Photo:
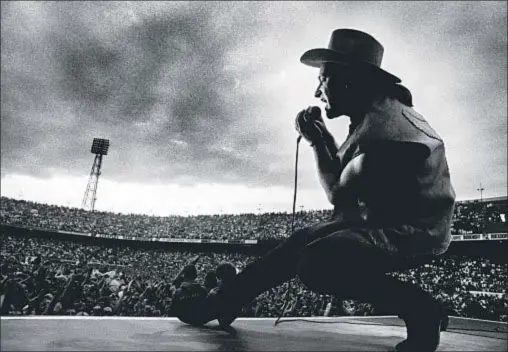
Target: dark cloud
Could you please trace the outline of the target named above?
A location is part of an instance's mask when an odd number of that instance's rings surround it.
[[[111,138],[110,154],[105,159],[105,175],[119,181],[192,183],[206,181],[267,185],[291,184],[292,178],[293,150],[281,151],[277,142],[281,132],[270,128],[276,123],[256,111],[267,101],[281,99],[276,96],[265,97],[262,90],[243,90],[238,87],[251,84],[263,74],[276,72],[289,62],[298,63],[300,30],[309,31],[327,21],[341,28],[343,20],[355,17],[360,22],[381,20],[430,62],[441,62],[457,72],[456,79],[462,85],[452,95],[457,105],[466,106],[471,115],[481,116],[492,123],[478,139],[490,138],[506,145],[506,71],[507,67],[506,2],[463,3],[417,2],[350,2],[301,4],[260,2],[62,2],[2,2],[1,125],[2,176],[9,173],[28,174],[40,177],[62,174],[83,175],[89,172],[92,160],[89,149],[93,137]],[[481,161],[495,163],[504,158],[480,148]],[[265,49],[256,51],[256,44],[265,45]],[[415,68],[425,75],[425,68]],[[496,169],[495,174],[506,172]],[[324,44],[328,38],[319,39]]]
[[[135,6],[132,11],[140,17],[128,25],[116,25],[105,16],[100,17],[98,12],[120,13],[119,5],[104,3],[46,3],[38,7],[43,31],[24,36],[18,22],[23,9],[2,9],[3,54],[2,61],[2,173],[10,172],[27,173],[39,176],[48,175],[53,172],[81,174],[88,171],[91,156],[87,152],[93,136],[111,138],[111,153],[107,158],[108,176],[120,180],[170,180],[179,179],[237,182],[260,179],[263,172],[260,159],[253,157],[258,136],[252,132],[245,141],[242,130],[230,128],[234,124],[240,126],[242,117],[233,113],[237,103],[227,98],[234,93],[235,73],[224,70],[228,52],[241,44],[242,37],[258,25],[253,15],[238,24],[224,17],[222,26],[217,20],[226,5],[212,7],[201,4],[190,4],[183,10],[178,8],[157,12],[141,14]],[[226,140],[233,141],[232,148],[254,147],[242,155],[222,148]],[[228,4],[229,10],[244,18],[251,5],[236,9]],[[38,117],[52,120],[39,124]],[[43,74],[42,70],[50,70],[52,74]],[[66,111],[55,111],[57,106]],[[65,118],[57,113],[68,113]]]

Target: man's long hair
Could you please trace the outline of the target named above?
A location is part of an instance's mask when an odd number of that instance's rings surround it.
[[[354,76],[353,81],[358,80],[359,84],[365,88],[368,88],[373,94],[380,93],[388,97],[397,99],[403,104],[409,107],[413,107],[413,102],[412,95],[409,89],[403,85],[395,82],[390,78],[378,71],[369,71],[353,70],[350,75]]]
[[[388,96],[394,98],[398,100],[403,104],[409,107],[413,107],[413,104],[412,95],[408,88],[400,84],[392,84],[386,88],[388,88]]]

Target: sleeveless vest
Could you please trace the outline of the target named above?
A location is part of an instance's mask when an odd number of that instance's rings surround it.
[[[339,148],[337,155],[341,162],[342,170],[355,157],[384,144],[388,142],[394,144],[401,143],[401,148],[404,148],[403,143],[414,143],[425,147],[427,157],[423,160],[410,180],[411,189],[400,192],[393,192],[388,195],[380,191],[371,191],[371,194],[364,194],[360,191],[353,193],[353,199],[346,200],[349,208],[348,212],[358,218],[352,221],[360,221],[373,226],[386,227],[408,225],[427,230],[432,235],[444,241],[451,239],[450,233],[455,200],[455,193],[451,183],[449,170],[445,154],[445,147],[442,139],[421,115],[411,108],[392,98],[386,98],[375,104],[373,108],[350,134]],[[348,219],[340,212],[344,212],[344,206],[338,204],[343,200],[338,200],[333,217]],[[373,179],[377,175],[361,175],[366,179]]]

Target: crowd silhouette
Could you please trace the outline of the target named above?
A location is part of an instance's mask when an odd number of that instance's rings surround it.
[[[13,236],[4,230],[1,237],[0,269],[1,315],[101,315],[140,316],[171,316],[171,298],[176,288],[172,283],[173,278],[195,253],[181,250],[143,249],[121,244],[110,245],[88,244],[66,240]],[[238,240],[247,239],[283,239],[290,233],[292,216],[289,212],[229,215],[169,216],[163,217],[133,214],[128,215],[109,212],[91,212],[80,209],[50,205],[2,197],[0,205],[0,220],[2,224],[54,231],[68,231],[86,234],[97,233],[112,237],[123,236],[154,238]],[[476,318],[506,321],[508,304],[506,285],[508,265],[493,262],[486,258],[446,255],[420,267],[390,274],[418,284],[435,295],[452,314]],[[296,277],[290,286],[286,283],[261,294],[242,311],[242,315],[257,317],[304,316],[371,315],[381,313],[368,304],[310,292]],[[505,223],[506,200],[499,202],[458,202],[454,214],[453,234],[481,233],[491,225]],[[205,278],[222,261],[232,262],[239,270],[257,257],[240,253],[203,252],[197,265],[199,282],[205,284]],[[299,211],[296,217],[296,229],[329,219],[332,210]],[[288,299],[284,299],[289,286]]]
[[[163,217],[135,214],[124,214],[109,212],[90,212],[82,209],[50,205],[2,197],[0,207],[0,222],[4,224],[63,231],[100,234],[111,237],[124,236],[147,238],[173,238],[231,240],[259,239],[281,239],[287,237],[291,230],[292,214],[283,212],[262,213],[258,214],[220,215],[170,216]],[[506,200],[500,208],[497,202],[458,202],[455,210],[452,234],[481,233],[494,224],[506,224],[505,214],[500,209],[506,208]],[[302,228],[329,219],[331,215],[331,210],[298,211],[296,218],[295,228]]]
[[[135,248],[125,245],[94,245],[56,239],[12,236],[4,232],[1,237],[0,274],[1,315],[66,315],[171,316],[171,299],[175,289],[171,281],[184,265],[198,253],[185,251]],[[492,262],[488,259],[457,256],[447,256],[420,267],[390,274],[419,284],[425,289],[434,293],[452,315],[503,321],[507,321],[508,301],[506,291],[507,265]],[[379,314],[368,304],[310,292],[298,279],[293,279],[289,293],[288,305],[284,306],[288,282],[260,295],[242,311],[242,315],[253,317],[276,317],[282,312],[284,316],[330,316]],[[225,253],[203,252],[197,264],[199,282],[205,285],[205,277],[222,261],[232,262],[239,270],[257,257],[240,253]]]

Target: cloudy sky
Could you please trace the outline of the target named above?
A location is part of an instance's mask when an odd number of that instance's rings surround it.
[[[296,133],[292,123],[297,112],[310,105],[321,105],[313,96],[317,81],[317,70],[300,64],[299,59],[304,50],[326,46],[331,32],[337,28],[354,28],[369,32],[385,46],[384,68],[400,77],[413,94],[416,110],[423,114],[445,140],[453,183],[459,199],[479,198],[478,186],[484,185],[483,197],[507,195],[507,2],[121,2],[1,2],[1,195],[66,206],[80,206],[93,160],[90,148],[94,136],[111,140],[110,153],[105,157],[95,209],[152,214],[226,213],[291,210]],[[330,208],[319,184],[310,148],[302,142],[300,155],[298,206],[307,209]],[[344,140],[349,121],[345,118],[327,122],[338,142]]]

